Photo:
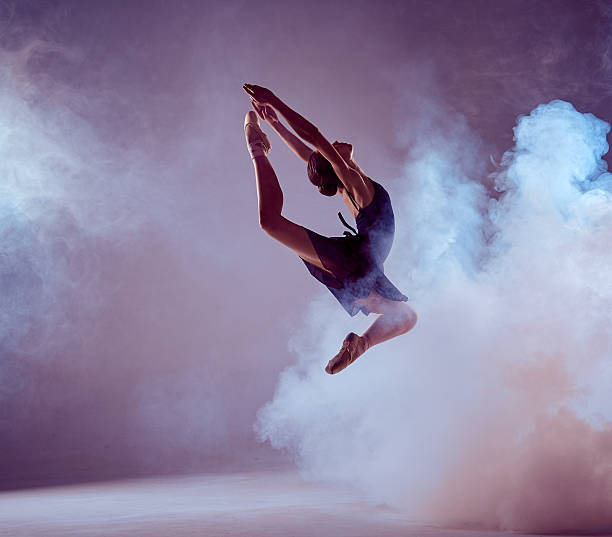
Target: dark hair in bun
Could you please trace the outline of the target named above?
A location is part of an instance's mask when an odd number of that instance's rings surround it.
[[[313,151],[308,161],[307,170],[308,176],[312,184],[318,187],[320,193],[327,196],[331,196],[336,195],[338,187],[341,183],[334,170],[330,162],[322,155],[317,151]]]

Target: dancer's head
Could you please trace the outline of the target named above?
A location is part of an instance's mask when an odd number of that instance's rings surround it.
[[[336,174],[330,162],[317,151],[313,151],[308,163],[308,175],[311,182],[318,187],[319,192],[327,196],[332,196],[336,194],[338,189],[343,187],[342,183]],[[352,160],[353,156],[353,146],[346,142],[335,141],[332,145],[343,159],[351,166],[354,164]]]
[[[336,194],[338,189],[342,184],[336,174],[330,162],[322,155],[317,151],[313,151],[309,159],[307,169],[308,176],[310,180],[318,189],[321,194],[328,196],[332,196]]]

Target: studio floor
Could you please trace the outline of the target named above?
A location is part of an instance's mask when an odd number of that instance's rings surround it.
[[[519,536],[512,532],[492,532],[444,528],[422,521],[411,520],[387,507],[368,504],[364,497],[354,490],[306,482],[294,470],[243,472],[109,482],[4,492],[0,494],[0,535],[9,537],[110,536],[185,537],[190,536],[311,537],[460,537],[473,535],[485,537]]]

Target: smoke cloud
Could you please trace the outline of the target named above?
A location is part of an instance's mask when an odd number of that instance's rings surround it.
[[[491,198],[481,185],[478,143],[459,117],[439,131],[431,130],[412,146],[403,177],[393,196],[399,231],[386,269],[411,296],[420,321],[411,333],[373,349],[338,377],[321,375],[321,356],[332,356],[347,326],[337,322],[323,298],[313,305],[299,337],[304,348],[298,363],[282,372],[274,398],[259,411],[255,429],[260,439],[289,452],[308,478],[353,483],[368,492],[373,503],[386,503],[419,518],[466,527],[484,527],[536,532],[599,531],[612,528],[612,407],[608,387],[612,372],[612,281],[610,277],[612,232],[611,178],[601,157],[609,150],[606,141],[609,125],[591,114],[578,112],[570,103],[558,100],[539,106],[516,122],[514,147],[506,152],[492,178],[500,196]]]
[[[183,472],[202,465],[201,458],[232,459],[232,438],[249,436],[255,404],[237,410],[224,406],[225,391],[213,388],[222,379],[242,377],[245,366],[227,360],[222,372],[218,366],[235,348],[225,347],[225,318],[209,315],[221,302],[224,284],[239,292],[243,284],[221,270],[232,263],[236,248],[217,251],[223,239],[211,241],[221,217],[209,208],[218,204],[209,188],[216,176],[202,176],[203,164],[218,148],[194,137],[207,112],[194,104],[190,118],[180,118],[180,130],[159,111],[177,100],[169,93],[139,95],[139,87],[131,93],[111,78],[100,84],[98,70],[81,68],[92,61],[81,48],[30,37],[0,53],[0,239],[0,430],[3,452],[0,471],[4,487],[176,470]],[[248,306],[233,314],[236,323],[253,314]],[[109,72],[121,65],[114,57],[102,64]],[[235,451],[243,449],[237,440]]]
[[[129,177],[122,165],[125,153],[116,154],[113,147],[103,142],[90,124],[79,117],[57,94],[60,88],[35,67],[42,57],[54,55],[68,62],[77,60],[69,50],[34,40],[16,52],[2,52],[0,62],[4,66],[0,83],[0,101],[2,132],[0,146],[0,205],[2,257],[0,261],[3,303],[0,313],[0,348],[7,353],[53,353],[64,348],[83,327],[78,327],[99,310],[103,299],[99,291],[102,252],[110,237],[118,237],[120,228],[125,243],[133,239],[138,226],[147,217],[142,196],[136,196],[138,177]]]

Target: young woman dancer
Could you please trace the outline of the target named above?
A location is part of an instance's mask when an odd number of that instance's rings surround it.
[[[353,149],[350,144],[339,142],[330,143],[315,126],[285,104],[268,89],[256,85],[244,84],[243,89],[250,95],[255,112],[251,111],[246,114],[244,126],[248,150],[253,161],[257,183],[260,225],[265,232],[295,252],[304,262],[312,275],[327,287],[352,317],[360,310],[367,315],[372,312],[380,315],[361,337],[352,332],[347,335],[338,354],[330,360],[325,369],[328,374],[338,373],[352,363],[370,347],[407,332],[416,324],[417,314],[404,302],[408,300],[384,275],[383,264],[389,253],[394,235],[394,217],[388,193],[383,187],[365,175],[353,159]],[[343,237],[325,237],[296,224],[282,216],[283,194],[274,171],[266,155],[271,150],[271,144],[259,126],[258,115],[268,123],[297,155],[309,164],[307,168],[309,179],[323,195],[332,196],[339,192],[356,221],[357,230],[348,225],[339,213],[342,223],[355,233],[345,231]],[[315,147],[315,151],[289,131],[279,120],[275,110],[281,114],[301,139]]]

